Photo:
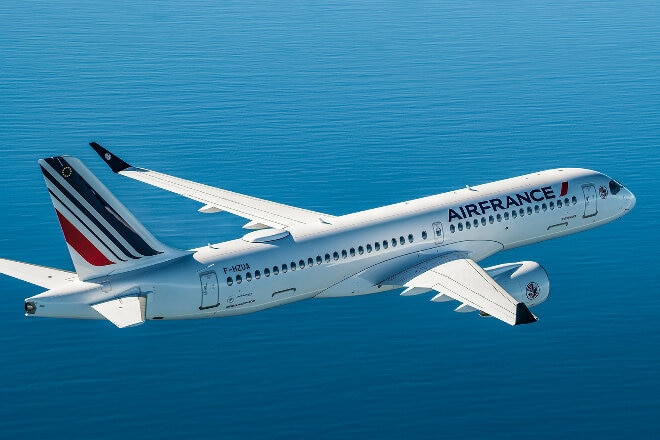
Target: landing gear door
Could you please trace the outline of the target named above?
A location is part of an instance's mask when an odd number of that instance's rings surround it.
[[[597,199],[595,186],[592,184],[586,184],[582,186],[585,202],[585,211],[583,217],[585,218],[597,215]]]
[[[214,271],[209,271],[200,274],[201,290],[202,295],[200,309],[206,309],[215,307],[219,305],[219,288],[217,276]]]
[[[434,222],[432,226],[433,226],[433,233],[436,244],[440,244],[443,243],[444,239],[443,229],[442,224],[441,222]]]

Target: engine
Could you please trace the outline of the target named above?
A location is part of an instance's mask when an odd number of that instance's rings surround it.
[[[483,269],[516,300],[525,304],[529,307],[535,306],[545,301],[549,295],[550,284],[549,279],[545,270],[540,264],[530,261],[522,261],[524,262],[507,263]]]

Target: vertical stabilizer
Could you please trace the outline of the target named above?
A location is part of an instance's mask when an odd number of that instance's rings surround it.
[[[186,252],[170,248],[158,241],[110,192],[84,165],[81,161],[73,157],[61,156],[39,160],[52,201],[78,275],[81,280],[85,280],[135,269],[185,255]]]

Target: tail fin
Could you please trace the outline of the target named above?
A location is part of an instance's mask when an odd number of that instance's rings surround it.
[[[167,247],[150,234],[144,227],[80,161],[73,157],[60,156],[39,160],[42,171],[77,273],[81,281],[135,269],[185,255],[186,252]]]

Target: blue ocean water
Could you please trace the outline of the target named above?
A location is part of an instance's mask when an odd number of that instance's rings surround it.
[[[182,438],[558,438],[650,438],[657,435],[660,386],[657,371],[660,354],[657,178],[660,168],[660,9],[654,1],[447,1],[287,1],[283,2],[149,1],[6,1],[0,7],[0,204],[0,256],[65,269],[72,268],[36,159],[66,153],[80,157],[160,240],[184,249],[241,236],[243,220],[224,214],[200,215],[196,203],[111,174],[86,144],[94,139],[137,165],[253,195],[333,214],[341,214],[548,168],[576,166],[596,169],[619,179],[638,196],[634,212],[609,225],[577,235],[501,253],[483,263],[488,265],[530,259],[545,265],[553,284],[550,299],[534,310],[540,322],[514,329],[496,321],[452,312],[453,307],[390,293],[338,300],[311,300],[242,317],[200,321],[154,322],[122,331],[105,322],[29,319],[23,316],[23,299],[41,289],[6,277],[0,278],[0,397],[0,431],[5,438]]]

